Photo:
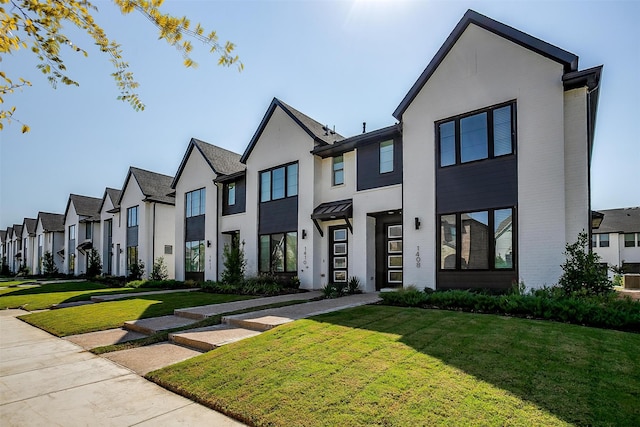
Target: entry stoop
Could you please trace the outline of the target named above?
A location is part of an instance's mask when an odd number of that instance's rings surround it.
[[[223,345],[249,338],[260,334],[259,331],[236,327],[224,324],[214,326],[194,329],[183,332],[169,333],[169,341],[181,345],[205,351],[213,350]]]

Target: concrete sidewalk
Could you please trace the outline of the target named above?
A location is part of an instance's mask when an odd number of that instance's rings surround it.
[[[240,426],[244,425],[223,415],[170,392],[140,377],[131,371],[112,362],[84,351],[75,344],[52,336],[15,318],[25,312],[18,310],[0,310],[0,417],[2,426],[84,426],[89,425],[112,426],[127,426],[138,425],[161,426],[186,425]]]

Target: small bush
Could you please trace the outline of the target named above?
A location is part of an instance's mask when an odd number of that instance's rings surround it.
[[[126,284],[127,286],[126,277],[122,276],[100,276],[93,279],[93,280],[97,282],[102,283],[108,286],[109,287],[124,287]]]
[[[144,274],[145,265],[143,261],[142,260],[138,260],[138,261],[134,263],[129,266],[129,274],[128,279],[134,281],[141,280]]]
[[[607,269],[602,267],[599,255],[589,249],[589,240],[586,232],[581,232],[578,236],[578,240],[572,244],[567,244],[565,253],[566,257],[566,261],[561,266],[564,272],[560,279],[558,284],[564,291],[567,296],[579,296],[602,295],[613,291],[613,283],[609,280]]]
[[[100,275],[102,270],[102,266],[100,256],[97,250],[91,249],[87,254],[87,265],[86,276],[92,278]]]
[[[323,287],[322,291],[325,298],[338,298],[346,295],[347,287],[347,283],[338,282],[336,283],[330,283]]]
[[[127,287],[136,288],[148,288],[171,289],[186,289],[195,287],[197,286],[193,286],[195,282],[185,282],[174,280],[138,280],[134,281],[127,282]]]
[[[353,276],[349,278],[348,285],[348,293],[351,294],[355,294],[363,292],[359,289],[360,283],[359,277]]]
[[[240,242],[237,241],[237,238],[234,234],[232,244],[224,246],[223,254],[224,262],[224,270],[221,275],[221,282],[228,284],[240,284],[244,281],[244,277],[246,262],[243,249],[240,246]],[[244,246],[244,241],[242,245]]]
[[[43,255],[42,266],[42,272],[44,276],[50,276],[54,275],[58,273],[58,269],[55,264],[54,257],[50,251],[46,251]]]
[[[227,294],[256,295],[265,296],[271,296],[286,293],[285,288],[282,284],[274,280],[272,276],[266,275],[249,278],[240,283],[227,283],[220,281],[206,281],[200,287],[207,292]]]

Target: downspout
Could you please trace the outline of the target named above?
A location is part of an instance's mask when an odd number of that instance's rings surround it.
[[[218,215],[219,206],[221,210],[222,203],[218,203],[219,199],[219,189],[218,185],[214,180],[214,184],[216,191],[216,204],[215,213],[216,229],[215,240],[214,238],[215,244],[215,251],[214,249],[216,268],[216,275],[215,280],[217,281],[219,277],[219,264],[217,256],[218,256],[217,250],[219,247],[219,238],[220,234],[219,230],[220,224],[220,215]]]
[[[153,264],[155,261],[155,245],[156,225],[156,207],[157,203],[153,202],[153,210],[152,241],[152,263],[151,265],[153,269]],[[147,275],[149,278],[149,274],[147,271]]]
[[[592,245],[593,225],[591,198],[591,175],[592,153],[594,143],[593,142],[594,135],[592,123],[592,104],[591,100],[592,96],[592,92],[599,90],[599,82],[591,89],[587,86],[586,106],[587,120],[587,137],[588,151],[587,155],[588,165],[588,176],[587,180],[588,190],[588,244],[590,251],[593,251]]]

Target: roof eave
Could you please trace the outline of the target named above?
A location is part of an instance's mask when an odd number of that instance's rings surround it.
[[[360,134],[343,140],[335,144],[318,147],[311,151],[312,154],[317,155],[322,158],[327,158],[346,153],[355,149],[363,145],[390,138],[393,138],[401,135],[402,129],[402,124],[394,124],[394,125],[372,131],[364,134]]]

